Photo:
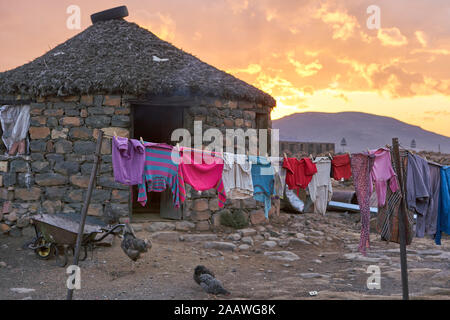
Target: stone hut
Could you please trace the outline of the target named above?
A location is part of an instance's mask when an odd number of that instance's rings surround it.
[[[270,111],[277,104],[271,96],[240,80],[201,61],[135,24],[120,18],[95,23],[82,32],[33,61],[17,68],[0,74],[0,105],[30,105],[30,125],[28,133],[28,154],[21,156],[0,156],[0,201],[3,208],[0,218],[2,231],[20,231],[17,227],[27,226],[26,217],[35,213],[80,213],[93,164],[96,139],[100,129],[110,136],[115,132],[119,135],[148,141],[169,143],[172,130],[183,127],[193,132],[194,121],[203,120],[203,131],[213,126],[224,132],[226,128],[259,129],[271,128]],[[245,209],[254,225],[264,220],[263,208],[252,199],[237,201],[228,201],[225,209],[219,211],[216,190],[200,193],[188,189],[188,199],[180,211],[171,207],[168,195],[151,193],[149,205],[143,209],[136,202],[137,193],[132,188],[114,182],[110,138],[104,137],[101,163],[88,214],[95,216],[113,216],[130,217],[131,221],[156,215],[162,218],[190,220],[196,224],[187,224],[198,230],[207,230],[220,223],[218,218],[223,210]]]

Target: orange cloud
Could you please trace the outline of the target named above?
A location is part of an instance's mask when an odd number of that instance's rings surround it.
[[[395,27],[391,28],[383,28],[378,30],[378,32],[377,36],[383,46],[402,46],[407,44],[408,42],[407,38],[403,35],[401,33],[399,29]]]

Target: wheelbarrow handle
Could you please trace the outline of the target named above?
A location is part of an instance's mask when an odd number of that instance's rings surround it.
[[[125,224],[118,224],[114,226],[113,225],[112,229],[108,230],[109,229],[102,228],[103,231],[107,231],[107,233],[103,235],[103,236],[96,240],[93,240],[93,242],[98,242],[102,240],[108,236],[108,235],[112,233],[117,229],[121,227],[125,227]]]

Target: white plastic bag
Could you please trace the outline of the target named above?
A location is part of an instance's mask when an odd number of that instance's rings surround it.
[[[13,106],[9,105],[5,105],[0,108],[0,120],[3,132],[2,139],[7,149],[7,153],[10,155],[21,154],[26,154],[28,150],[26,150],[28,145],[27,137],[30,124],[30,106],[28,105]]]

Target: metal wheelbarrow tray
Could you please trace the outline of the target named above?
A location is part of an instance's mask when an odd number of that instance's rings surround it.
[[[62,267],[66,266],[68,259],[67,252],[70,248],[74,254],[81,216],[77,214],[39,214],[31,218],[35,228],[36,236],[27,246],[30,249],[34,250],[38,258],[47,260],[54,255],[57,260],[57,264]],[[88,248],[93,249],[95,243],[100,241],[120,227],[125,225],[120,224],[110,227],[99,219],[92,217],[86,217],[86,221],[82,241],[82,246],[84,250],[84,256],[79,260],[84,261],[87,257],[87,252]],[[99,239],[95,239],[97,234],[105,232]],[[63,256],[63,259],[60,258],[60,252]]]

